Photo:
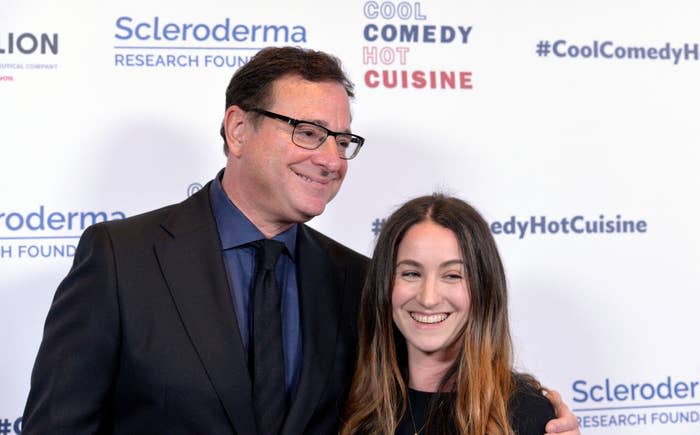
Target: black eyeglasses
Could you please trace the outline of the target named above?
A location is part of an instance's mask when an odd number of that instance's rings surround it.
[[[318,149],[329,136],[333,136],[336,142],[340,158],[347,160],[354,158],[359,152],[364,142],[364,138],[354,134],[332,131],[320,125],[307,121],[302,121],[262,109],[251,109],[250,111],[256,112],[270,118],[282,121],[287,123],[293,127],[292,136],[292,142],[296,145],[302,148],[312,150]]]

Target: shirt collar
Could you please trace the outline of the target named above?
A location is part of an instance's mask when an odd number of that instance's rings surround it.
[[[210,191],[210,197],[212,208],[223,250],[239,247],[265,238],[261,231],[243,214],[229,198],[226,194],[221,184],[221,179],[223,175],[223,170],[218,173],[212,183]],[[294,224],[291,228],[273,237],[273,239],[284,243],[292,259],[294,259],[297,229],[298,225]]]

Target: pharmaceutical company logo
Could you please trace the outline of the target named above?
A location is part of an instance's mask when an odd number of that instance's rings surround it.
[[[36,33],[25,31],[11,31],[9,32],[0,32],[0,83],[6,83],[18,81],[25,71],[49,71],[57,69],[56,57],[59,53],[59,33]]]
[[[423,2],[407,2],[379,1],[369,0],[363,4],[363,13],[367,21],[362,30],[362,36],[367,45],[362,46],[362,61],[368,68],[364,74],[364,84],[370,89],[472,90],[472,71],[459,68],[451,69],[436,68],[432,66],[438,58],[431,58],[430,53],[436,46],[443,45],[456,46],[460,51],[453,50],[452,53],[463,53],[462,48],[468,45],[473,26],[460,23],[435,23],[430,21],[427,8]]]
[[[244,64],[262,47],[272,45],[303,45],[307,43],[307,30],[303,25],[289,24],[258,24],[238,23],[231,18],[218,18],[211,22],[193,22],[179,21],[157,16],[142,19],[129,16],[119,16],[115,21],[114,66],[120,68],[144,68],[148,69],[175,68],[236,68]]]
[[[700,378],[665,375],[655,379],[639,381],[625,382],[608,378],[592,380],[586,379],[577,379],[572,382],[571,387],[572,394],[570,402],[582,428],[609,428],[613,430],[620,427],[686,425],[697,425],[700,421]]]
[[[596,59],[610,61],[637,61],[670,62],[677,66],[681,63],[700,60],[700,44],[687,42],[680,44],[673,44],[668,42],[658,45],[634,44],[619,44],[610,40],[594,40],[584,43],[571,42],[565,39],[542,39],[536,45],[535,52],[538,57],[553,57],[561,59]]]
[[[494,220],[488,225],[493,235],[515,236],[519,239],[523,239],[527,236],[549,236],[562,234],[567,235],[577,235],[581,236],[588,235],[639,234],[645,234],[648,229],[647,221],[643,219],[626,219],[620,213],[611,218],[603,214],[599,214],[596,218],[591,218],[584,215],[576,215],[554,218],[543,215],[520,218],[513,216],[505,220]],[[375,218],[371,223],[371,231],[375,237],[380,233],[386,218]]]
[[[84,229],[91,225],[105,221],[125,218],[126,214],[121,211],[53,211],[40,204],[36,209],[27,212],[19,211],[8,211],[0,210],[0,260],[13,259],[73,257],[76,247],[77,240]]]

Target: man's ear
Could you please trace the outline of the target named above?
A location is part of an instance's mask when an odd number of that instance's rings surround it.
[[[232,156],[240,157],[242,150],[242,146],[245,141],[246,132],[250,125],[246,111],[236,105],[231,105],[226,111],[224,117],[224,131],[229,152]]]

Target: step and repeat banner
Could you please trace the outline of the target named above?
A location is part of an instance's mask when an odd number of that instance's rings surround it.
[[[700,353],[695,336],[700,328],[700,232],[698,221],[700,206],[700,5],[695,1],[473,2],[439,0],[318,2],[240,1],[43,1],[1,0],[0,5],[0,341],[0,434],[18,434],[45,317],[56,287],[70,267],[80,233],[94,222],[123,218],[181,200],[201,188],[225,163],[218,132],[224,110],[224,91],[232,73],[262,47],[291,45],[323,50],[338,55],[357,87],[353,110],[353,131],[367,138],[366,146],[352,163],[341,193],[311,225],[369,256],[383,219],[406,199],[437,190],[460,196],[474,204],[487,218],[501,250],[508,276],[517,365],[560,393],[579,418],[583,434],[700,434]]]

